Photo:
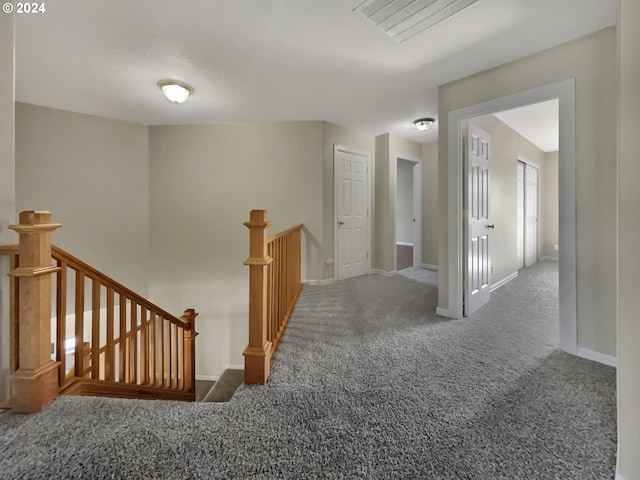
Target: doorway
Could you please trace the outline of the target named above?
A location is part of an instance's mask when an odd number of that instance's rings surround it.
[[[559,257],[560,325],[560,345],[563,350],[575,354],[577,349],[576,288],[576,238],[575,157],[575,79],[570,79],[452,111],[448,113],[449,127],[448,148],[449,152],[448,175],[448,308],[438,308],[437,312],[442,315],[457,318],[462,318],[463,294],[463,251],[462,218],[461,214],[463,201],[462,174],[462,142],[464,125],[467,120],[480,115],[498,112],[512,108],[553,99],[559,99],[559,132],[560,142],[558,167],[559,179],[558,197],[560,222],[559,227],[559,249],[561,253]]]
[[[395,270],[397,271],[409,268],[420,268],[422,263],[422,166],[421,159],[408,155],[396,154],[395,159],[396,168],[395,235]]]

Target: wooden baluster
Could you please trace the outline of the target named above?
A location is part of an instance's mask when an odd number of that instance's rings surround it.
[[[148,375],[147,370],[149,362],[148,353],[148,319],[147,321],[148,311],[144,306],[141,306],[140,323],[141,321],[140,334],[140,341],[139,364],[140,375],[139,382],[142,386],[148,384]]]
[[[91,369],[91,359],[92,351],[90,342],[82,342],[82,357],[81,363],[82,367],[82,377],[86,376],[90,373]]]
[[[57,397],[59,385],[58,372],[58,363],[51,359],[51,274],[59,270],[51,264],[51,235],[60,225],[51,223],[51,214],[47,212],[24,211],[19,214],[19,225],[12,225],[8,227],[19,233],[20,266],[11,271],[10,275],[20,278],[19,291],[20,297],[28,300],[20,303],[19,367],[11,376],[12,407],[14,411],[23,413],[39,411],[42,407]]]
[[[131,300],[130,309],[130,330],[129,334],[130,342],[130,355],[128,363],[130,383],[137,383],[137,343],[137,303]]]
[[[271,223],[267,221],[266,210],[253,210],[250,214],[250,221],[244,224],[250,231],[249,256],[244,264],[250,266],[249,295],[249,342],[243,353],[245,357],[245,384],[265,384],[270,372],[270,360],[272,352],[272,343],[267,338],[267,265],[272,262],[272,258],[268,256],[266,230]]]
[[[116,370],[115,363],[115,343],[114,339],[115,323],[114,317],[115,303],[115,297],[113,288],[109,287],[108,286],[106,296],[106,319],[107,323],[106,328],[106,333],[107,337],[106,339],[107,345],[105,355],[106,358],[105,379],[109,381],[115,381],[115,374]]]
[[[168,369],[170,364],[169,353],[169,348],[170,338],[168,338],[170,334],[168,327],[168,322],[164,317],[162,320],[162,324],[163,344],[162,342],[163,350],[163,358],[162,369],[163,373],[162,378],[161,385],[163,388],[167,386]]]
[[[189,326],[189,329],[184,331],[184,362],[185,366],[184,385],[184,390],[195,393],[195,340],[198,334],[195,330],[195,320],[198,315],[194,309],[187,309],[181,317],[180,319]]]
[[[266,290],[267,292],[267,304],[266,309],[267,313],[267,317],[266,321],[267,329],[266,337],[268,341],[272,341],[273,330],[272,325],[270,312],[271,306],[271,302],[270,293],[272,289],[272,284],[271,265],[267,265],[267,286]],[[272,244],[270,241],[267,246],[267,254],[272,258]]]
[[[84,315],[85,275],[80,271],[76,270],[75,281],[75,308],[74,312],[75,316],[75,353],[74,368],[76,377],[81,378],[85,375],[84,363],[85,359],[84,337]]]
[[[57,265],[60,269],[56,277],[56,360],[60,363],[59,372],[59,386],[62,387],[66,382],[67,371],[66,362],[66,351],[65,347],[66,333],[67,289],[67,266],[65,262],[61,261],[57,261]]]
[[[99,357],[100,353],[100,282],[96,279],[92,279],[92,321],[91,348],[92,352],[91,361],[91,379],[100,379],[100,361]]]
[[[19,277],[10,275],[10,299],[9,303],[10,313],[10,374],[15,373],[19,368],[19,347],[20,325],[19,318],[20,306],[19,283]],[[13,272],[19,267],[19,255],[15,254],[10,256],[10,271]]]
[[[282,333],[282,325],[284,314],[284,306],[285,282],[284,276],[286,272],[285,269],[285,259],[284,244],[282,236],[279,242],[278,264],[279,278],[279,290],[278,292],[279,296],[278,303],[279,307],[278,320],[278,331],[279,333],[278,338]]]
[[[164,379],[164,340],[164,319],[160,315],[158,318],[157,331],[158,341],[157,346],[158,354],[157,367],[159,375],[156,381],[156,386],[162,386]]]
[[[178,369],[177,333],[177,325],[173,324],[170,324],[171,332],[171,357],[172,361],[170,381],[170,388],[177,389]]]
[[[149,353],[148,351],[149,364],[148,368],[149,380],[149,385],[154,385],[156,380],[156,363],[155,359],[156,355],[156,345],[157,341],[156,330],[156,314],[150,311],[150,315],[148,327],[149,339],[148,345]]]
[[[288,307],[288,297],[290,277],[289,276],[288,240],[288,236],[283,237],[283,280],[284,284],[283,295],[283,311],[281,331],[283,329],[287,313]]]
[[[185,367],[184,356],[184,330],[182,327],[178,327],[177,332],[177,344],[178,352],[177,350],[178,370],[178,380],[177,389],[184,390]]]
[[[126,316],[127,318],[126,309],[127,299],[123,294],[119,294],[119,333],[118,338],[119,350],[118,369],[119,373],[118,378],[118,382],[126,382]]]

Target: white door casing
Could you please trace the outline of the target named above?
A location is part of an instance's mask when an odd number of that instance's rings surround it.
[[[525,225],[525,166],[524,162],[517,160],[517,205],[516,209],[517,213],[516,220],[516,231],[517,253],[517,257],[518,269],[523,268],[525,264],[524,259]]]
[[[490,301],[490,232],[493,227],[490,223],[489,208],[489,172],[490,150],[490,135],[469,121],[468,126],[468,134],[465,151],[465,206],[466,258],[466,273],[464,293],[464,316],[470,315]]]
[[[334,160],[335,190],[335,206],[336,250],[335,254],[337,279],[340,280],[366,274],[370,271],[369,246],[369,156],[363,152],[359,152],[336,146]]]
[[[525,167],[525,209],[526,213],[525,218],[525,267],[530,266],[537,262],[538,211],[537,185],[538,173],[538,169],[528,164]]]
[[[483,115],[556,98],[559,98],[559,186],[558,190],[559,212],[559,244],[560,250],[559,267],[560,346],[565,352],[577,354],[576,249],[576,194],[575,181],[576,147],[575,79],[571,78],[447,112],[448,116],[448,152],[447,173],[448,181],[447,224],[448,248],[446,264],[440,266],[442,270],[446,269],[448,290],[444,303],[438,306],[436,312],[441,315],[454,318],[462,318],[463,291],[462,286],[463,274],[463,232],[460,212],[462,208],[462,175],[463,159],[462,148],[463,125],[466,120]]]

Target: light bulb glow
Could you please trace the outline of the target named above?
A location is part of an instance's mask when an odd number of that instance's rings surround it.
[[[429,130],[435,121],[435,119],[433,118],[420,118],[422,119],[418,119],[413,122],[416,127],[419,131],[425,131]]]
[[[167,80],[158,82],[158,86],[162,89],[163,93],[168,100],[175,103],[181,103],[185,102],[193,91],[193,88],[190,86],[181,82]]]

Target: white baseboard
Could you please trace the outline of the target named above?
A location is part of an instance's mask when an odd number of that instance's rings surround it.
[[[308,285],[312,285],[325,286],[335,282],[335,278],[328,278],[330,279],[318,280],[305,280],[301,283]]]
[[[615,480],[625,480],[625,478],[623,476],[620,472],[616,472]]]
[[[397,271],[386,271],[379,269],[371,269],[370,273],[373,274],[378,274],[386,276],[392,276],[396,275]]]
[[[439,270],[439,266],[430,264],[422,263],[422,268],[437,271]]]
[[[451,315],[448,309],[437,307],[436,309],[436,313],[437,315],[449,318],[451,318]]]
[[[559,257],[551,257],[545,256],[540,258],[540,261],[550,261],[559,262]]]
[[[514,279],[518,276],[518,272],[515,272],[510,275],[491,285],[490,290],[492,292],[496,290],[510,281]]]
[[[414,245],[413,243],[405,242],[396,242],[396,245],[399,246],[408,246],[413,247]]]
[[[242,364],[227,364],[225,368],[228,369],[240,370],[244,370],[244,365]]]
[[[207,381],[217,381],[219,378],[218,374],[213,376],[209,375],[196,375],[196,380]]]
[[[576,352],[577,356],[590,360],[598,362],[603,364],[617,368],[617,358],[613,356],[593,351],[582,347],[578,347]]]

